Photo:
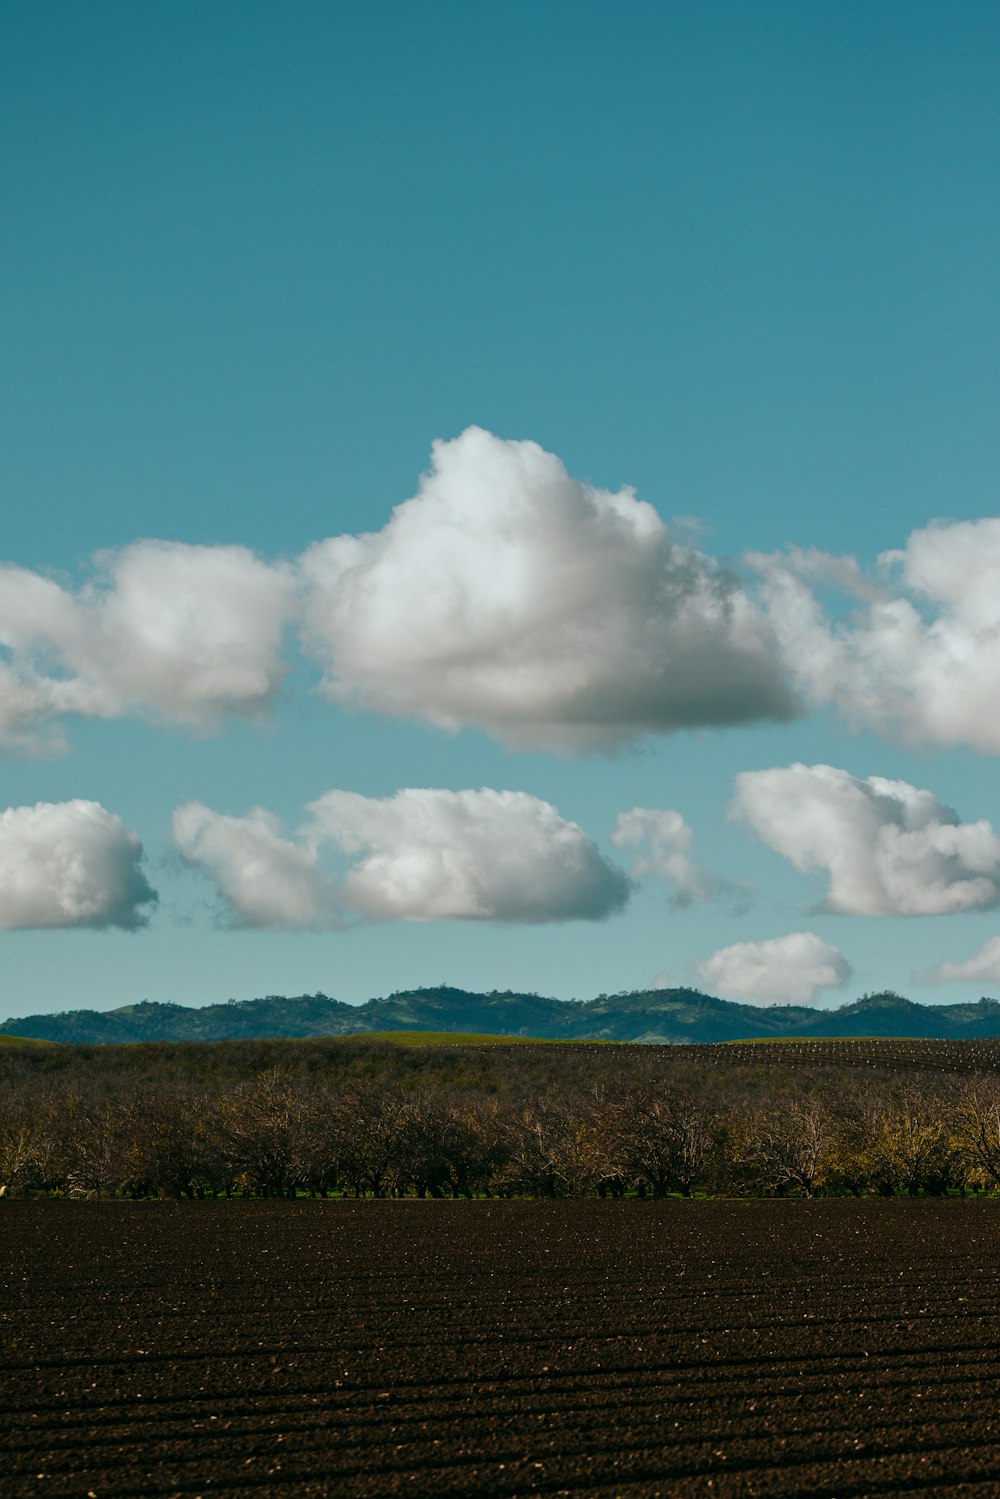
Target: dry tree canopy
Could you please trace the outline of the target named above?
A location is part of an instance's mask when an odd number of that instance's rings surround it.
[[[0,1052],[0,1182],[6,1195],[126,1196],[509,1197],[879,1194],[940,1195],[997,1190],[1000,1181],[1000,1042],[847,1040],[674,1047],[463,1041],[417,1045],[355,1037],[324,1040],[94,1047],[6,1046]]]

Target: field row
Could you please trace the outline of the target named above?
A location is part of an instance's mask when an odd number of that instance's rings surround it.
[[[10,1454],[0,1481],[3,1496],[246,1493],[372,1495],[665,1494],[712,1494],[843,1496],[910,1491],[975,1494],[1000,1467],[1000,1310],[993,1273],[1000,1244],[1000,1210],[994,1203],[837,1201],[716,1203],[8,1203],[0,1215],[1,1442]]]
[[[683,1049],[701,1065],[730,1066],[762,1066],[854,1067],[948,1074],[993,1073],[1000,1069],[1000,1038],[985,1038],[973,1040],[948,1040],[932,1038],[847,1038],[791,1038],[731,1042],[718,1046],[692,1046]]]

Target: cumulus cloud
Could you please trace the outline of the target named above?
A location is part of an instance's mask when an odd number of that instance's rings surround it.
[[[335,789],[311,804],[295,841],[281,838],[276,820],[258,809],[243,818],[224,817],[196,803],[180,808],[174,816],[174,834],[183,857],[213,879],[230,910],[245,924],[277,927],[333,926],[350,916],[366,920],[542,922],[602,918],[624,906],[631,888],[625,875],[604,860],[596,846],[576,824],[562,819],[552,805],[524,793],[489,790],[404,789],[383,800]]]
[[[696,549],[674,544],[657,512],[626,489],[613,494],[570,477],[559,459],[530,441],[506,441],[472,427],[457,439],[433,445],[432,464],[415,497],[399,506],[379,533],[327,539],[306,552],[301,564],[308,586],[305,641],[325,667],[325,689],[337,701],[426,719],[443,726],[477,725],[514,747],[543,747],[566,751],[602,750],[653,732],[789,717],[794,709],[769,629],[737,581]]]
[[[810,932],[797,932],[778,938],[757,942],[744,942],[722,948],[694,966],[696,975],[703,987],[720,997],[757,1004],[813,1004],[820,990],[842,987],[852,975],[852,969],[840,951]]]
[[[879,581],[865,580],[854,561],[799,551],[746,559],[762,575],[765,609],[778,636],[786,662],[802,694],[816,703],[833,703],[850,722],[918,744],[945,746],[964,744],[990,754],[1000,753],[1000,648],[1000,516],[976,521],[935,525],[913,532],[902,549],[881,555]],[[859,606],[846,619],[831,617],[818,595],[831,585]]]
[[[262,808],[255,808],[243,817],[224,816],[195,801],[178,808],[172,818],[173,837],[183,860],[209,877],[216,885],[233,924],[264,929],[301,928],[326,929],[342,925],[333,882],[318,868],[316,851],[281,837],[279,820]]]
[[[683,816],[675,810],[637,807],[618,815],[611,840],[618,849],[634,850],[635,856],[629,871],[636,880],[650,877],[660,880],[668,887],[670,904],[678,910],[711,898],[718,884],[707,871],[699,870],[692,860],[693,833]]]
[[[314,838],[330,840],[355,860],[344,882],[344,895],[352,906],[370,919],[444,920],[455,919],[530,922],[601,918],[624,906],[630,889],[626,877],[606,862],[595,845],[577,824],[564,820],[551,804],[520,791],[405,789],[383,800],[332,790],[310,806]]]
[[[8,808],[0,812],[0,929],[75,927],[137,929],[148,922],[148,910],[158,898],[140,870],[143,848],[136,834],[125,827],[120,818],[93,801],[77,800]]]
[[[427,720],[447,728],[477,725],[509,745],[571,752],[608,749],[652,733],[790,717],[796,709],[771,625],[735,576],[696,548],[672,538],[657,512],[627,489],[612,493],[570,477],[560,460],[531,441],[507,441],[472,427],[453,441],[434,443],[430,471],[379,532],[333,537],[314,544],[295,564],[268,564],[243,547],[143,541],[97,556],[91,578],[76,588],[18,566],[0,564],[0,748],[25,752],[59,747],[63,718],[134,715],[197,729],[214,729],[229,716],[260,716],[277,693],[286,669],[281,650],[286,627],[297,623],[305,649],[322,666],[324,691],[338,703]]]
[[[802,871],[826,870],[830,886],[821,908],[830,912],[863,916],[932,915],[991,908],[1000,903],[1000,839],[986,820],[965,824],[930,792],[903,782],[874,777],[863,780],[830,766],[794,764],[786,768],[739,774],[730,814],[748,824],[760,839]]]
[[[915,973],[912,978],[919,983],[970,982],[989,985],[1000,984],[1000,937],[989,938],[969,959],[958,961],[945,960],[934,968]]]
[[[281,636],[296,607],[296,582],[290,569],[264,563],[242,546],[207,547],[144,540],[98,557],[95,576],[76,592],[22,567],[0,566],[0,745],[23,751],[59,743],[55,721],[65,715],[108,718],[133,713],[197,729],[213,729],[227,715],[258,716],[276,695],[285,669],[281,659]]]
[[[42,754],[60,751],[64,748],[65,738],[60,725],[51,721],[53,715],[58,712],[56,684],[19,673],[0,657],[0,751],[22,755]]]

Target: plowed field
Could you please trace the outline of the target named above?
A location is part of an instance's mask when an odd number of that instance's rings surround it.
[[[996,1496],[1000,1491],[1000,1204],[981,1202],[388,1202],[81,1203],[0,1202],[1,1492],[4,1496],[218,1495],[451,1496],[848,1496],[906,1493]]]

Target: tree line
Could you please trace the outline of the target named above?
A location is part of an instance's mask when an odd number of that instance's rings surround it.
[[[962,1195],[1000,1190],[1000,1076],[993,1072],[953,1074],[884,1067],[750,1065],[686,1048],[531,1046],[408,1048],[387,1043],[342,1041],[101,1048],[7,1048],[0,1057],[0,1185],[7,1195],[163,1197],[508,1197],[754,1195]]]

